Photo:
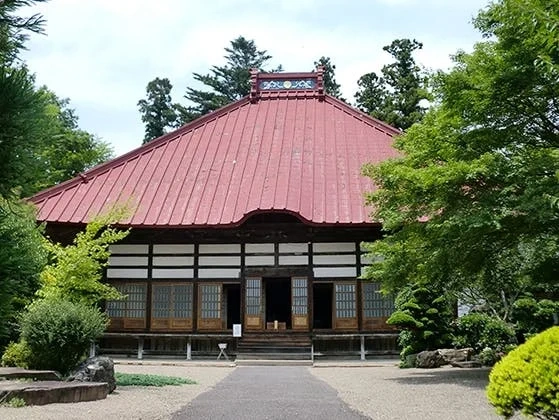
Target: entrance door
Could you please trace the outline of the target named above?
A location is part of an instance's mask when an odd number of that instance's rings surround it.
[[[241,320],[240,312],[241,314],[240,299],[241,299],[240,286],[239,284],[229,284],[223,286],[224,302],[224,310],[226,318],[225,324],[227,329],[232,329],[234,324],[239,324]]]
[[[245,330],[259,330],[263,328],[262,294],[262,279],[259,277],[248,277],[246,280],[245,303]]]
[[[333,307],[332,309],[333,295],[333,283],[315,283],[313,290],[313,329],[332,329]]]
[[[266,325],[267,329],[272,329],[276,326],[275,322],[277,321],[277,327],[280,329],[291,329],[291,278],[265,278],[266,314]]]

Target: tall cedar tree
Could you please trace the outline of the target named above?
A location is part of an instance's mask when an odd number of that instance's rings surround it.
[[[367,277],[380,280],[386,289],[397,289],[404,284],[420,281],[441,286],[456,293],[478,294],[495,313],[507,319],[513,302],[524,293],[543,293],[557,296],[559,285],[559,213],[549,198],[559,196],[559,52],[557,47],[559,4],[543,0],[500,0],[478,15],[474,23],[487,40],[477,44],[470,55],[460,51],[455,57],[455,67],[447,74],[441,73],[436,77],[435,92],[438,105],[427,114],[421,123],[414,125],[394,143],[403,157],[363,168],[379,188],[368,196],[368,202],[376,209],[372,217],[382,222],[389,234],[383,239],[368,246],[373,254],[382,256],[366,272]]]
[[[326,93],[339,99],[345,101],[341,96],[341,86],[336,82],[335,77],[335,71],[336,67],[331,61],[330,57],[321,56],[319,60],[314,62],[315,68],[322,66],[324,70],[324,88]]]
[[[212,66],[210,73],[204,75],[194,72],[194,79],[202,83],[211,89],[210,91],[188,88],[184,97],[195,105],[179,108],[181,123],[188,122],[248,95],[250,91],[250,69],[255,68],[265,71],[264,67],[272,57],[268,55],[266,50],[258,50],[254,40],[248,40],[242,36],[231,41],[231,47],[224,50],[228,53],[223,57],[227,60],[225,66]],[[280,66],[273,71],[282,71]]]
[[[382,67],[380,76],[373,72],[363,75],[358,81],[359,90],[355,95],[357,106],[365,112],[404,131],[415,123],[421,120],[426,110],[421,106],[421,101],[428,98],[426,82],[426,78],[412,56],[414,51],[422,48],[422,43],[415,40],[403,39],[396,39],[390,45],[384,46],[383,50],[391,54],[395,61]]]
[[[176,127],[178,117],[177,112],[177,105],[173,104],[171,95],[172,85],[168,78],[156,78],[149,82],[146,88],[146,99],[141,99],[138,103],[142,121],[145,123],[145,134],[143,142],[144,144],[152,140],[165,134],[167,130]]]

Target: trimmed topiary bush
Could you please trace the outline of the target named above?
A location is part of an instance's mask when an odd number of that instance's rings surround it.
[[[96,308],[82,304],[55,300],[42,300],[32,304],[27,312],[21,316],[21,339],[26,341],[32,353],[32,364],[31,368],[55,370],[65,375],[75,367],[85,355],[91,343],[101,336],[108,324],[108,317]]]
[[[474,351],[477,354],[488,348],[496,352],[504,352],[512,345],[517,343],[515,331],[513,327],[501,319],[482,313],[473,313],[460,317],[455,323],[453,345],[460,348],[471,347]]]
[[[559,327],[553,327],[530,339],[511,352],[495,365],[490,374],[487,396],[491,404],[495,406],[499,414],[508,417],[512,416],[516,411],[520,411],[524,414],[546,419],[559,419]]]
[[[395,311],[387,321],[388,325],[393,325],[401,329],[398,340],[401,350],[400,356],[404,362],[409,355],[418,353],[424,350],[431,350],[448,346],[450,342],[450,325],[452,318],[451,305],[443,292],[433,287],[420,284],[414,284],[405,287],[397,296],[395,302]],[[404,363],[401,367],[408,367]]]
[[[554,301],[547,299],[537,300],[531,297],[527,297],[516,300],[512,306],[512,318],[516,325],[516,329],[520,336],[519,339],[523,340],[552,326],[556,323],[556,318],[559,314],[559,301]]]

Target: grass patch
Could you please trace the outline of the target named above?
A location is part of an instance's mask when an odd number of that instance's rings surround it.
[[[196,384],[194,380],[187,378],[157,375],[143,374],[134,374],[115,372],[116,386],[154,386],[159,387],[171,385]]]
[[[3,406],[17,408],[26,406],[26,401],[19,397],[14,397],[6,401],[0,401],[0,406]]]

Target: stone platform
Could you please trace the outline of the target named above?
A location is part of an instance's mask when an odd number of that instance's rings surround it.
[[[54,403],[68,403],[97,400],[106,398],[108,393],[108,384],[99,382],[69,382],[61,381],[57,373],[53,371],[47,371],[29,370],[17,368],[0,368],[0,402],[8,402],[13,398],[20,398],[24,400],[27,405],[42,405]]]

